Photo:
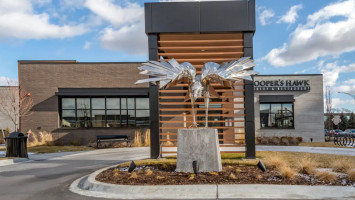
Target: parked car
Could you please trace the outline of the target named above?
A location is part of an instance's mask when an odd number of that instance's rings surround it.
[[[355,129],[348,129],[343,132],[345,134],[355,134]]]

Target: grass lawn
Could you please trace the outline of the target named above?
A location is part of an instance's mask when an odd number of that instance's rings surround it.
[[[32,147],[28,147],[28,152],[39,153],[39,154],[44,153],[48,153],[65,152],[80,151],[84,151],[93,150],[95,149],[90,147],[84,146],[36,146]]]
[[[78,151],[84,151],[93,150],[95,149],[90,147],[84,146],[35,146],[33,147],[28,147],[28,152],[39,153],[39,154],[46,153],[67,152]],[[5,147],[0,147],[0,151],[4,151],[5,149]]]
[[[316,147],[328,147],[343,148],[353,148],[351,147],[346,147],[338,145],[335,145],[334,142],[311,142],[313,143],[309,142],[303,142],[299,144],[299,146],[303,146]]]

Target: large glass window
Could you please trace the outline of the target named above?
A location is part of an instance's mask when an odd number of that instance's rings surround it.
[[[138,98],[100,97],[96,97],[94,98],[61,98],[61,127],[78,127],[82,128],[99,127],[136,127],[149,126],[149,98]]]
[[[293,103],[269,103],[265,104],[264,103],[260,104],[260,127],[263,128],[294,128],[294,120],[293,107]]]

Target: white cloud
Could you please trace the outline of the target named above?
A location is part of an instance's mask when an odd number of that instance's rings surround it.
[[[333,109],[335,109],[339,110],[339,108],[349,108],[351,104],[352,105],[355,105],[355,101],[352,99],[346,99],[346,100],[338,98],[332,98],[332,105]]]
[[[302,4],[298,4],[300,5],[295,5],[290,8],[287,13],[280,18],[277,23],[284,23],[291,24],[295,23],[298,17],[298,12],[301,8],[302,10]]]
[[[139,4],[126,1],[124,6],[115,4],[113,0],[87,0],[84,5],[91,10],[98,17],[110,23],[112,25],[107,27],[102,31],[100,36],[101,46],[107,49],[120,51],[125,52],[130,54],[143,55],[147,53],[148,49],[148,41],[147,37],[145,33],[144,16],[144,8],[139,5]]]
[[[13,86],[18,84],[18,83],[17,79],[9,78],[10,77],[5,77],[1,76],[0,79],[0,86],[10,86],[8,85]]]
[[[257,9],[260,10],[259,19],[260,22],[262,26],[265,26],[269,24],[270,23],[269,20],[270,19],[275,16],[275,14],[273,10],[272,9],[268,9],[261,7]]]
[[[355,95],[355,79],[349,79],[343,82],[343,83],[336,87],[335,86],[335,91],[338,92],[342,92],[349,93]]]
[[[71,37],[83,34],[87,31],[83,24],[76,25],[64,25],[60,26],[55,24],[50,23],[50,15],[44,12],[42,13],[37,13],[33,10],[32,5],[30,1],[14,0],[0,0],[0,38],[11,38],[32,39],[55,38],[64,38]]]
[[[86,41],[83,48],[85,49],[89,49],[91,45],[91,42]]]
[[[136,24],[125,26],[121,28],[116,30],[112,28],[107,28],[103,31],[103,35],[101,37],[101,44],[104,48],[126,52],[132,54],[143,55],[147,53],[148,49],[148,39],[145,34],[144,27],[144,22],[142,21]]]
[[[355,72],[355,63],[354,63],[347,65],[343,65],[339,66],[336,62],[323,64],[325,63],[324,62],[320,62],[319,67],[320,72],[323,74],[323,80],[324,86],[335,86],[339,77],[339,74],[344,73],[348,73]]]
[[[314,60],[320,57],[329,56],[338,56],[343,53],[353,51],[355,50],[355,41],[353,38],[355,34],[355,0],[346,0],[348,1],[337,2],[329,5],[312,14],[307,17],[307,23],[303,25],[299,25],[290,36],[291,38],[289,43],[284,43],[282,47],[272,49],[263,59],[268,61],[272,65],[277,67],[291,65],[301,63],[308,61]]]
[[[88,0],[85,2],[85,6],[91,10],[92,12],[101,17],[105,20],[109,21],[112,25],[116,27],[125,26],[129,24],[134,24],[144,20],[144,9],[140,5],[136,3],[126,2],[126,6],[124,7],[119,5],[115,5],[113,1],[114,0]]]

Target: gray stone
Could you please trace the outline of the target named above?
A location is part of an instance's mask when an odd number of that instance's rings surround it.
[[[193,172],[192,162],[195,160],[198,162],[200,172],[222,171],[222,167],[221,160],[218,137],[217,129],[207,128],[192,128],[188,129],[178,129],[178,137],[177,160],[177,165],[176,172]]]

